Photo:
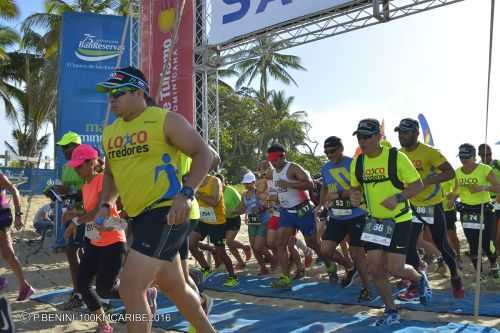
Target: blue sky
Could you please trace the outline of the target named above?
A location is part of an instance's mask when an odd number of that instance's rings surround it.
[[[355,150],[356,143],[351,134],[359,120],[365,117],[384,119],[389,140],[397,144],[397,138],[392,130],[403,117],[416,117],[421,112],[427,117],[436,144],[454,165],[458,167],[457,147],[466,141],[476,145],[484,141],[490,0],[467,0],[462,2],[402,19],[345,34],[314,43],[304,45],[284,52],[300,56],[308,72],[292,72],[299,86],[285,86],[273,81],[271,88],[284,90],[288,96],[295,96],[294,110],[306,110],[313,127],[309,135],[321,144],[327,136],[336,135],[342,138],[349,154]],[[496,42],[494,52],[489,129],[489,144],[500,140],[500,31],[498,19],[500,12],[497,7]],[[43,0],[22,0],[20,4],[23,17],[43,9]],[[10,137],[10,129],[2,122],[0,134],[1,144]],[[493,155],[500,160],[500,146],[495,146]],[[322,151],[320,144],[318,154]]]

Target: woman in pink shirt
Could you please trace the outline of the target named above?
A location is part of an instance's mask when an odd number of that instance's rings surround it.
[[[119,223],[113,225],[112,221],[119,221],[119,213],[115,206],[109,207],[111,219],[107,221],[95,221],[96,214],[100,207],[100,197],[104,174],[97,172],[102,169],[99,163],[97,151],[91,145],[81,144],[72,152],[71,160],[67,164],[74,169],[85,182],[82,188],[83,204],[85,213],[73,219],[71,225],[65,230],[65,238],[75,237],[78,225],[86,224],[85,235],[88,240],[80,265],[78,276],[78,287],[82,295],[83,300],[92,313],[100,314],[97,332],[110,332],[114,331],[105,318],[103,308],[98,296],[108,299],[120,298],[118,291],[119,285],[118,276],[122,269],[126,254],[126,238],[123,224],[121,227]],[[96,282],[96,291],[91,287],[94,277]]]

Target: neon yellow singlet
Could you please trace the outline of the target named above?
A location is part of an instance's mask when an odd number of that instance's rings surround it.
[[[438,173],[441,171],[437,168],[448,160],[440,153],[440,151],[424,143],[418,143],[417,148],[413,151],[407,151],[404,147],[400,150],[407,155],[419,173],[422,180],[428,177],[429,175]],[[434,184],[427,187],[410,200],[413,205],[418,207],[434,205],[441,203],[443,201],[443,197],[440,185]]]
[[[469,205],[478,205],[490,202],[490,193],[486,191],[475,193],[471,193],[468,186],[473,184],[481,186],[485,186],[489,184],[487,177],[492,171],[491,167],[485,164],[479,163],[473,171],[469,174],[465,174],[461,166],[455,170],[457,179],[460,199],[462,203]]]
[[[184,153],[180,152],[179,161],[179,174],[181,175],[181,179],[183,178],[182,177],[189,173],[191,167],[192,161],[192,159],[186,155]],[[200,216],[199,206],[198,202],[196,198],[193,198],[192,203],[192,205],[188,216],[189,220],[199,220]]]
[[[119,117],[109,126],[104,129],[102,139],[106,157],[112,172],[116,186],[124,207],[130,217],[134,217],[138,215],[147,207],[161,200],[171,199],[181,188],[180,176],[177,171],[179,151],[176,147],[165,143],[164,128],[168,111],[157,107],[148,107],[136,118],[128,122]],[[155,204],[155,207],[170,206],[171,200]]]
[[[201,216],[200,221],[201,222],[209,224],[214,224],[218,225],[226,223],[225,216],[225,209],[223,197],[223,190],[219,194],[219,199],[218,203],[216,207],[212,207],[207,204],[203,200],[199,199],[200,212]],[[215,176],[207,175],[207,179],[197,191],[206,195],[212,195],[214,187],[218,185],[218,180]],[[212,216],[215,215],[215,218]]]
[[[396,223],[408,221],[412,219],[412,214],[411,210],[402,215],[395,218],[405,207],[404,203],[399,203],[394,210],[387,209],[381,204],[384,200],[402,191],[392,185],[391,181],[387,180],[382,182],[374,183],[366,183],[361,186],[364,190],[367,203],[367,208],[370,215],[378,219],[394,218]],[[363,177],[365,180],[388,179],[388,170],[389,152],[390,148],[382,146],[382,152],[379,156],[372,158],[366,155],[364,156],[363,171]],[[398,151],[397,158],[397,173],[399,180],[406,184],[409,184],[419,180],[420,176],[408,158],[404,153]],[[351,164],[351,186],[356,187],[360,186],[355,173],[355,169],[357,158]]]

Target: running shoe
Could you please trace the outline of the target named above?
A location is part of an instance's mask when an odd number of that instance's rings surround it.
[[[27,299],[33,294],[34,294],[35,290],[31,285],[25,283],[21,288],[18,296],[17,301],[23,301]]]
[[[354,280],[358,275],[356,268],[354,268],[352,269],[347,271],[345,278],[341,280],[341,285],[343,288],[347,288],[351,286],[354,281]]]
[[[157,289],[154,287],[150,288],[149,287],[146,293],[147,302],[148,304],[152,315],[155,316],[157,312]]]
[[[67,301],[60,306],[60,309],[66,311],[70,310],[77,309],[81,308],[83,305],[83,301],[80,295],[76,293],[72,293]]]
[[[426,273],[422,272],[421,273],[421,278],[419,286],[420,302],[423,305],[429,304],[432,298],[432,291],[429,284]]]
[[[406,289],[407,290],[401,293],[397,296],[398,299],[406,302],[410,302],[419,300],[419,297],[420,295],[417,287],[413,285],[412,285]]]
[[[203,269],[202,267],[201,271],[203,276],[203,281],[205,281],[211,274],[212,273],[210,269],[209,268],[207,269]]]
[[[247,245],[245,245],[243,249],[245,256],[245,261],[249,261],[251,258],[252,254],[251,247]]]
[[[292,287],[292,279],[288,276],[282,275],[279,279],[273,282],[272,281],[271,287],[274,288],[279,289],[290,290]]]
[[[330,284],[336,284],[338,281],[337,267],[336,264],[332,263],[326,270],[328,274]]]
[[[223,286],[230,288],[234,287],[238,285],[238,281],[236,277],[234,276],[229,276],[224,283]]]
[[[113,331],[113,327],[109,324],[104,322],[100,322],[95,332],[98,333],[112,333]]]
[[[0,277],[0,291],[4,289],[8,286],[8,280],[3,277]]]
[[[367,288],[363,288],[360,292],[358,297],[358,301],[359,303],[364,302],[368,302],[372,300],[371,294],[369,290]]]
[[[394,310],[386,309],[384,312],[383,316],[376,320],[373,326],[390,326],[395,325],[400,323],[400,316],[398,310]]]
[[[453,293],[454,298],[460,299],[464,298],[464,296],[465,292],[463,283],[461,278],[459,277],[455,277],[457,278],[451,278],[451,281]]]

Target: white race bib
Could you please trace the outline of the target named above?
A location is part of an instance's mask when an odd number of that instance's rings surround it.
[[[495,202],[494,205],[494,209],[496,210],[500,210],[500,203],[499,202]]]
[[[396,224],[393,220],[386,219],[381,221],[378,221],[370,217],[368,217],[361,238],[364,241],[389,247],[391,243]]]
[[[200,207],[200,220],[203,222],[211,224],[215,224],[216,222],[216,216],[215,211],[213,207]]]
[[[477,214],[464,213],[462,216],[462,225],[464,229],[469,229],[480,230],[480,216],[481,215]],[[483,231],[484,229],[484,223],[483,225]]]
[[[352,215],[352,209],[340,209],[332,208],[331,210],[331,214],[334,216],[347,216]]]
[[[90,222],[92,223],[86,223],[85,226],[85,237],[91,240],[95,241],[100,240],[100,234],[98,230],[97,231],[95,222]]]
[[[434,207],[432,206],[428,206],[424,207],[415,207],[416,211],[424,222],[428,224],[434,224]],[[422,223],[422,221],[414,214],[413,213],[412,222],[417,223]]]

